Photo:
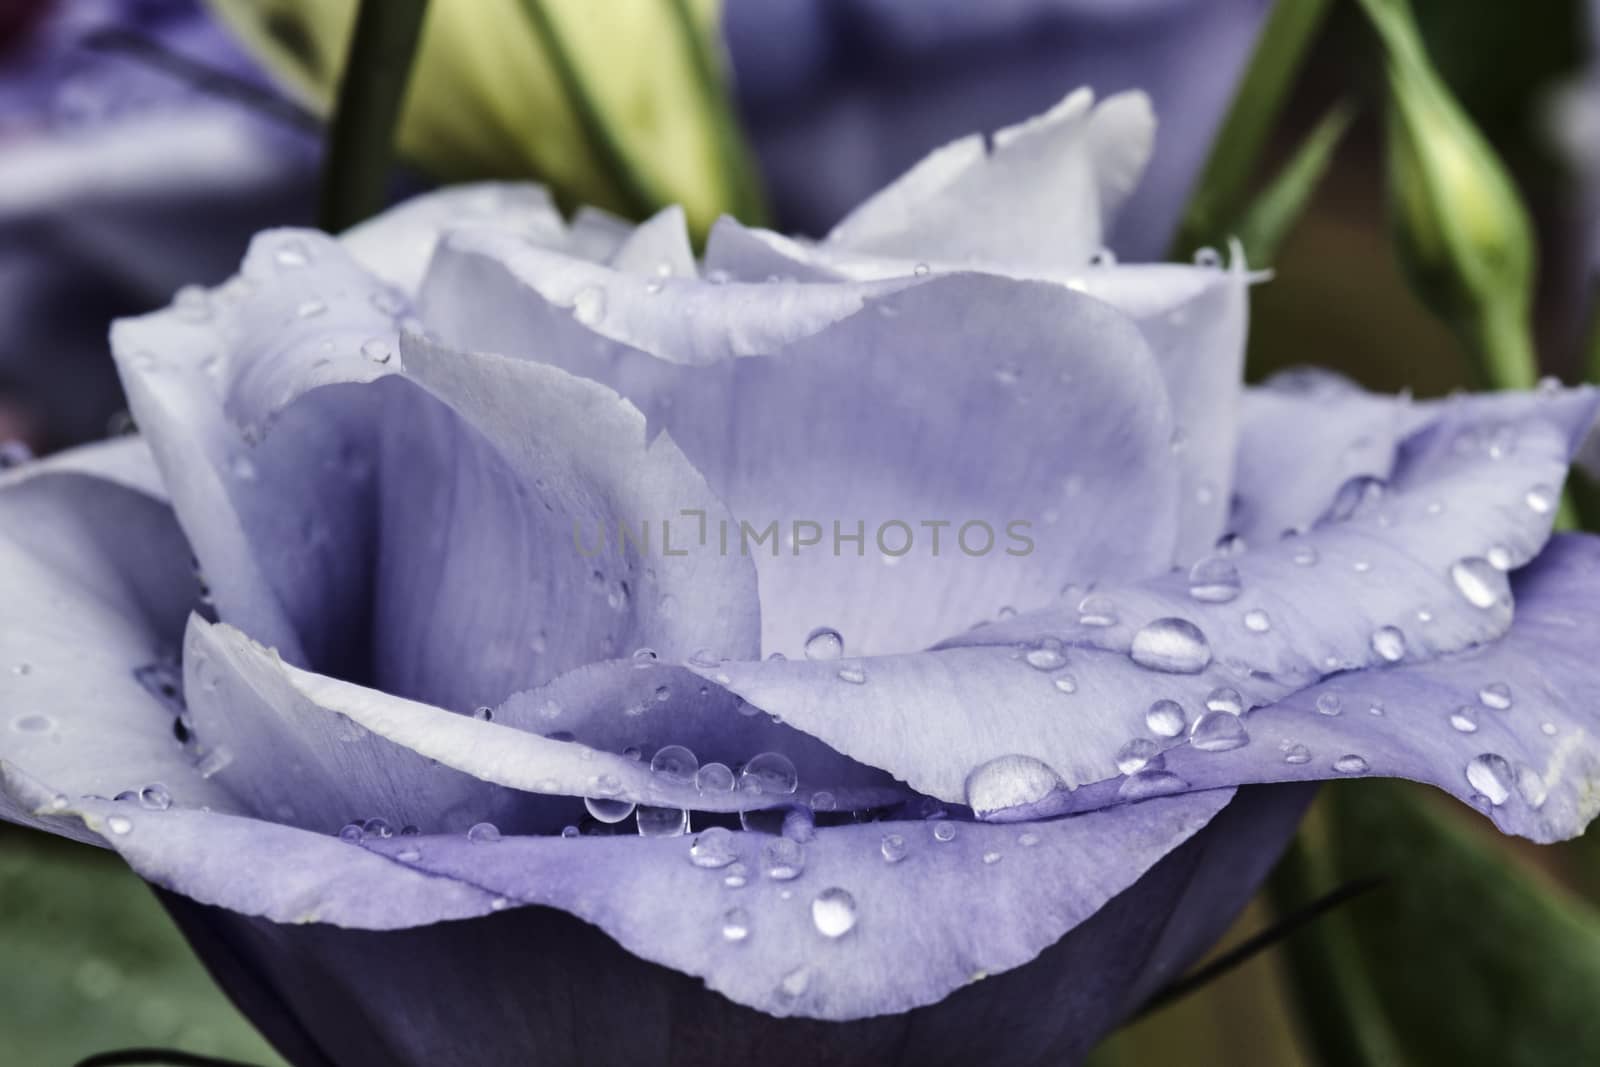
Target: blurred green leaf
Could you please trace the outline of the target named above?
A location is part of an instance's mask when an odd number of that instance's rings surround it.
[[[0,1062],[19,1067],[66,1067],[91,1054],[137,1046],[158,1046],[270,1066],[283,1062],[239,1014],[210,979],[152,893],[113,854],[28,831],[0,827]]]
[[[1229,236],[1225,227],[1237,217],[1257,161],[1283,107],[1301,63],[1328,10],[1328,0],[1289,0],[1275,4],[1260,34],[1251,59],[1186,208],[1173,251],[1173,258],[1184,259],[1203,246],[1220,244]]]
[[[329,232],[339,232],[383,209],[395,132],[429,0],[362,0],[338,88],[337,101],[328,130],[319,209],[319,226]]]
[[[1247,262],[1261,267],[1273,264],[1283,241],[1303,215],[1307,206],[1319,187],[1337,148],[1354,117],[1355,108],[1347,103],[1341,103],[1330,110],[1306,138],[1289,161],[1245,211],[1233,231],[1245,249]]]
[[[1310,1045],[1324,1064],[1396,1066],[1491,1062],[1499,1067],[1544,1067],[1600,1061],[1600,915],[1517,862],[1447,802],[1410,784],[1369,780],[1327,787],[1271,884],[1274,901],[1291,908],[1353,878],[1382,876],[1384,885],[1286,942],[1300,1017],[1311,1031]]]
[[[1358,0],[1382,46],[1388,95],[1387,160],[1392,235],[1404,267],[1421,300],[1454,329],[1475,358],[1485,382],[1499,388],[1530,388],[1539,377],[1530,321],[1535,255],[1532,222],[1503,164],[1456,100],[1432,64],[1407,0]]]

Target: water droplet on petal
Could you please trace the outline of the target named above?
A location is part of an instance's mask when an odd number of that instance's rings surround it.
[[[1054,638],[1045,638],[1024,654],[1024,660],[1029,666],[1042,671],[1051,671],[1058,670],[1066,664],[1067,660],[1060,641]]]
[[[843,888],[831,887],[824,890],[813,899],[811,907],[812,920],[817,930],[826,937],[836,939],[850,932],[857,920],[857,907],[853,896]]]
[[[1147,738],[1133,738],[1119,749],[1114,758],[1119,772],[1125,775],[1136,773],[1146,767],[1151,761],[1160,757],[1159,745]]]
[[[724,939],[731,942],[742,942],[750,935],[750,918],[748,912],[742,908],[732,908],[725,912],[722,919],[721,932]]]
[[[1239,716],[1227,712],[1207,711],[1196,719],[1190,730],[1190,746],[1200,751],[1211,752],[1226,751],[1242,747],[1249,743],[1249,736]]]
[[[1466,779],[1471,786],[1488,799],[1492,806],[1501,806],[1509,797],[1515,781],[1515,776],[1509,763],[1504,757],[1493,753],[1483,753],[1470,760],[1466,767]]]
[[[842,657],[844,646],[842,637],[839,632],[830,628],[816,628],[807,636],[804,646],[804,655],[808,660],[821,661],[832,661]]]
[[[805,866],[805,855],[803,847],[792,839],[785,837],[778,837],[765,842],[761,852],[762,867],[766,877],[775,881],[788,881],[796,879],[803,873]]]
[[[382,338],[375,337],[369,339],[362,344],[361,351],[363,356],[374,363],[387,364],[392,359],[393,351],[388,341]]]
[[[1455,587],[1468,602],[1481,609],[1488,609],[1509,599],[1509,588],[1504,574],[1487,560],[1480,557],[1468,557],[1458,561],[1451,566],[1450,575]]]
[[[1107,596],[1096,594],[1084,596],[1078,605],[1079,625],[1101,628],[1115,626],[1119,620],[1116,605]]]
[[[1068,674],[1063,674],[1055,679],[1053,683],[1056,689],[1061,692],[1069,695],[1075,693],[1078,688],[1078,683],[1074,675]]]
[[[723,827],[709,827],[694,838],[689,851],[690,862],[695,866],[707,869],[721,869],[734,863],[738,858],[734,833]]]
[[[1243,699],[1237,690],[1229,687],[1220,687],[1211,691],[1206,698],[1205,702],[1208,710],[1224,712],[1233,715],[1242,715],[1244,711]]]
[[[770,795],[788,795],[797,791],[798,777],[794,764],[787,756],[777,752],[763,752],[751,758],[741,770],[738,783],[740,789]]]
[[[1337,758],[1333,764],[1333,770],[1343,774],[1362,774],[1370,769],[1368,761],[1357,754],[1346,754]]]
[[[1284,762],[1291,765],[1302,765],[1308,763],[1313,756],[1307,746],[1297,743],[1291,743],[1284,751]]]
[[[598,324],[605,312],[605,296],[603,291],[596,287],[584,287],[573,298],[573,315],[576,320],[586,326],[592,326]]]
[[[895,864],[905,859],[909,851],[906,840],[901,834],[891,833],[883,836],[880,842],[880,850],[884,860],[888,863]]]
[[[1517,768],[1516,777],[1517,792],[1530,807],[1537,810],[1542,808],[1548,796],[1548,786],[1538,772],[1529,766],[1523,765]]]
[[[735,786],[735,776],[730,768],[719,762],[713,762],[701,766],[694,776],[696,788],[702,793],[719,793],[732,791]]]
[[[837,675],[839,679],[850,684],[861,685],[865,684],[867,680],[866,672],[859,666],[852,665],[839,668]]]
[[[677,745],[668,745],[657,750],[650,763],[651,772],[668,781],[685,784],[695,781],[699,767],[695,754],[685,746]]]
[[[1337,716],[1341,714],[1343,709],[1342,700],[1339,695],[1331,692],[1324,692],[1317,697],[1314,703],[1315,710],[1320,714],[1327,716]]]
[[[1176,737],[1182,734],[1187,725],[1186,716],[1181,706],[1175,701],[1165,699],[1154,702],[1147,711],[1145,718],[1147,729],[1161,737]]]
[[[1406,656],[1406,643],[1403,633],[1394,626],[1384,626],[1373,632],[1370,643],[1373,651],[1386,662],[1397,662]]]
[[[171,794],[165,786],[159,783],[154,783],[139,791],[139,800],[142,806],[149,810],[163,811],[169,809],[172,804]]]
[[[621,822],[634,812],[635,804],[631,801],[602,797],[584,797],[584,805],[590,815],[602,823],[613,824]]]
[[[1449,715],[1449,723],[1457,731],[1463,733],[1472,733],[1477,731],[1478,725],[1476,718],[1476,709],[1464,704]]]
[[[470,827],[466,835],[469,841],[476,844],[495,843],[501,841],[501,833],[493,823],[487,822],[479,822]]]
[[[946,821],[939,821],[934,824],[932,835],[937,842],[946,843],[953,841],[956,836],[956,828],[954,824]]]
[[[1237,566],[1227,559],[1212,557],[1195,563],[1188,574],[1188,591],[1191,598],[1208,603],[1223,603],[1235,599],[1240,593],[1242,585]]]
[[[683,835],[688,830],[688,812],[682,809],[640,805],[636,812],[636,825],[639,835],[643,837],[674,837]]]
[[[1149,669],[1173,673],[1196,673],[1202,670],[1211,662],[1212,654],[1209,644],[1202,631],[1187,619],[1168,617],[1156,620],[1140,628],[1133,636],[1130,655],[1134,662]]]
[[[1256,633],[1263,633],[1271,630],[1271,623],[1270,618],[1266,612],[1260,609],[1252,609],[1243,615],[1243,621],[1246,629]]]
[[[1188,788],[1187,782],[1175,774],[1165,770],[1145,769],[1127,777],[1122,781],[1118,789],[1118,798],[1130,801],[1136,801],[1180,793]]]
[[[1549,486],[1542,484],[1538,484],[1529,489],[1525,495],[1524,500],[1527,507],[1536,514],[1543,515],[1550,513],[1553,509],[1555,504],[1555,495]]]
[[[133,822],[125,816],[113,815],[106,819],[107,827],[111,833],[119,836],[128,834],[133,828]]]
[[[1511,708],[1513,702],[1511,690],[1507,684],[1502,682],[1494,682],[1486,685],[1478,691],[1479,701],[1486,707],[1496,710],[1506,710]]]
[[[980,819],[996,813],[1037,803],[1064,785],[1059,776],[1048,764],[1033,757],[1024,755],[1008,755],[987,761],[970,772],[965,783],[966,801]]]

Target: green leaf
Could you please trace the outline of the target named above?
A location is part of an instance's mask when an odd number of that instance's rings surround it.
[[[1351,878],[1382,876],[1385,884],[1287,941],[1299,1011],[1323,1064],[1392,1066],[1490,1062],[1502,1067],[1600,1063],[1600,916],[1519,862],[1507,843],[1416,785],[1371,780],[1330,786],[1304,825],[1295,849],[1272,877],[1273,900],[1291,908]]]
[[[396,129],[429,0],[362,0],[339,84],[337,100],[327,133],[318,224],[327,232],[339,232],[377,213],[384,205]]]
[[[1348,103],[1341,103],[1332,108],[1315,127],[1281,171],[1255,199],[1233,229],[1245,250],[1247,263],[1265,267],[1275,261],[1281,243],[1299,220],[1319,187],[1337,148],[1354,117],[1355,109]]]
[[[1229,235],[1225,226],[1239,215],[1247,188],[1262,149],[1284,105],[1301,61],[1327,14],[1329,0],[1286,0],[1274,4],[1206,163],[1185,210],[1173,251],[1173,258],[1185,259],[1200,247],[1220,244]]]
[[[65,1067],[97,1052],[152,1045],[271,1066],[283,1062],[218,990],[149,889],[112,854],[21,830],[0,827],[0,1060],[8,1064]]]

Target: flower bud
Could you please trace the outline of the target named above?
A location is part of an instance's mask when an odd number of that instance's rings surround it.
[[[1385,49],[1389,107],[1387,127],[1388,183],[1394,236],[1403,267],[1423,301],[1465,339],[1489,383],[1501,387],[1531,387],[1537,375],[1528,319],[1535,257],[1531,222],[1501,161],[1451,94],[1428,59],[1406,0],[1361,0]]]
[[[682,203],[693,231],[702,233],[725,211],[750,221],[761,213],[754,181],[722,84],[715,4],[704,0],[610,0],[601,6],[582,0],[478,0],[430,4],[398,130],[398,151],[443,181],[533,177],[569,204],[584,203],[639,218],[671,203]],[[288,89],[324,115],[336,92],[359,0],[212,0],[213,6]]]

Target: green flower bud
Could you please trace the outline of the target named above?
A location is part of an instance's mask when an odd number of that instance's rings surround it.
[[[1402,264],[1423,301],[1461,336],[1477,357],[1488,381],[1498,387],[1521,388],[1533,385],[1537,377],[1529,318],[1536,255],[1530,219],[1504,166],[1449,91],[1428,58],[1406,0],[1360,0],[1385,49],[1388,91],[1387,154],[1392,227]]]
[[[682,203],[694,232],[703,233],[722,212],[759,222],[759,197],[723,84],[716,0],[437,0],[428,9],[397,134],[399,152],[444,182],[488,178],[531,178],[544,182],[567,205],[585,203],[638,218],[670,203]],[[325,115],[334,99],[358,0],[211,0],[220,15],[304,104]]]

